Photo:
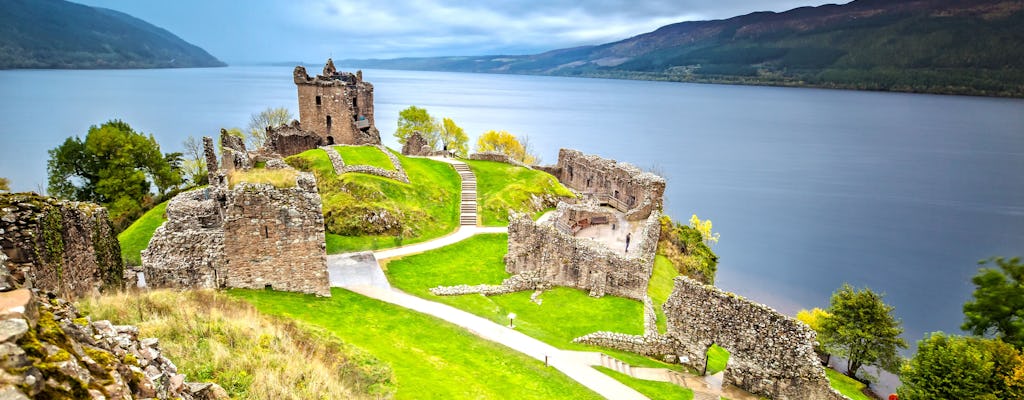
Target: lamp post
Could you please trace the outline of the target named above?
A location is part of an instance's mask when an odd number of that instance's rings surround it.
[[[508,314],[509,323],[509,327],[512,328],[514,328],[513,322],[516,317],[516,314],[513,312]]]

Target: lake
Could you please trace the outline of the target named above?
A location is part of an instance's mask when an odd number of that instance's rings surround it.
[[[683,222],[692,214],[711,219],[722,240],[714,248],[720,257],[717,285],[793,315],[799,308],[826,307],[831,293],[845,282],[884,293],[906,328],[905,338],[912,343],[931,331],[959,332],[962,303],[970,297],[978,259],[1024,254],[1024,100],[805,89],[734,86],[527,76],[367,70],[363,76],[376,86],[376,122],[387,145],[398,148],[392,135],[399,110],[411,105],[424,107],[437,117],[452,117],[474,140],[483,131],[497,128],[528,137],[545,163],[555,163],[559,147],[570,147],[652,169],[668,178],[666,213]],[[270,106],[286,106],[297,116],[296,93],[290,67],[232,67],[211,69],[94,71],[0,71],[0,176],[11,177],[14,190],[45,188],[46,151],[108,119],[121,118],[137,130],[154,135],[166,151],[180,151],[185,136],[216,135],[221,127],[245,127],[251,114]]]

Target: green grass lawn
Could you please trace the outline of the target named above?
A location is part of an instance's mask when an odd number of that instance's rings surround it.
[[[513,209],[522,212],[534,212],[542,210],[531,209],[530,195],[550,193],[560,196],[573,197],[572,192],[559,183],[556,178],[545,172],[498,162],[475,160],[465,160],[477,177],[477,191],[482,223],[486,226],[504,226],[508,224],[508,210]]]
[[[262,312],[292,318],[324,328],[345,341],[368,351],[378,358],[390,362],[396,378],[396,399],[601,399],[599,395],[587,389],[555,369],[501,345],[478,338],[470,332],[436,318],[372,299],[341,289],[332,289],[332,298],[321,298],[296,293],[256,290],[230,290],[230,294],[250,302]]]
[[[346,165],[366,165],[376,167],[387,170],[395,170],[388,156],[375,146],[334,146],[342,158]]]
[[[578,350],[595,350],[595,347],[572,343],[572,339],[597,331],[605,330],[638,335],[642,334],[642,304],[634,300],[610,296],[591,298],[585,291],[557,286],[541,295],[542,304],[538,305],[530,301],[531,291],[495,296],[472,295],[454,296],[435,296],[428,291],[431,287],[464,284],[498,284],[510,275],[504,270],[503,256],[507,253],[507,234],[486,234],[474,236],[458,243],[435,250],[390,261],[385,268],[389,281],[395,287],[414,295],[453,306],[501,324],[508,324],[507,316],[511,311],[517,314],[515,325],[519,331],[559,348]],[[679,365],[671,365],[630,353],[601,349],[606,353],[636,366],[681,369]]]
[[[864,384],[841,373],[830,368],[826,368],[825,371],[832,387],[847,397],[853,400],[871,400],[871,398],[863,394],[862,390],[865,386]]]
[[[669,382],[661,382],[638,379],[605,367],[595,366],[594,368],[641,393],[652,400],[692,400],[694,395],[692,390],[684,388]]]
[[[654,267],[647,294],[652,299],[657,317],[657,326],[660,333],[664,334],[666,331],[666,318],[662,306],[670,295],[674,285],[673,279],[680,274],[673,265],[665,256],[658,254],[655,259]]]
[[[117,236],[120,244],[122,256],[126,263],[133,265],[141,265],[141,251],[146,248],[156,229],[166,220],[165,214],[168,202],[163,202],[148,211]]]
[[[712,375],[725,370],[731,354],[725,349],[716,345],[712,345],[707,352],[707,368],[706,375]]]
[[[422,158],[398,157],[411,182],[407,184],[381,177],[358,173],[335,174],[329,159],[323,150],[313,149],[288,158],[288,162],[299,169],[316,173],[323,205],[327,235],[326,241],[328,254],[386,248],[416,243],[444,236],[454,231],[458,225],[460,182],[458,175],[449,164]],[[391,224],[379,224],[380,215],[386,215]],[[379,152],[377,148],[365,147]]]

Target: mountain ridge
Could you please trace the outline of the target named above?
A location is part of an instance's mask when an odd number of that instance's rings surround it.
[[[796,8],[785,12],[756,12],[725,19],[681,22],[662,26],[656,30],[609,43],[548,51],[532,55],[504,55],[391,59],[387,60],[341,60],[339,64],[355,67],[573,76],[693,82],[799,86],[1014,97],[1024,97],[1024,3],[1016,0],[858,0],[846,4]]]
[[[5,0],[0,5],[0,69],[105,69],[219,67],[227,65],[201,48],[183,40],[171,32],[125,13],[108,9],[83,5],[62,0]]]

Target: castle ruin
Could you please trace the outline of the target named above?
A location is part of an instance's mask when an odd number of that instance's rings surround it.
[[[147,286],[185,288],[217,288],[228,287],[262,289],[268,288],[330,296],[326,259],[324,220],[321,201],[314,177],[309,173],[295,171],[294,186],[277,187],[271,184],[238,182],[232,188],[225,173],[232,170],[247,171],[252,164],[242,142],[231,140],[226,132],[222,132],[224,168],[218,169],[211,138],[204,138],[211,179],[210,188],[182,193],[171,200],[167,208],[167,221],[157,229],[146,250],[142,252],[143,270]],[[267,161],[266,169],[292,170],[278,158]]]
[[[328,59],[321,75],[310,78],[303,66],[296,66],[293,73],[294,81],[297,87],[300,119],[303,127],[321,137],[324,145],[341,144],[361,145],[366,144],[381,144],[380,134],[374,124],[373,85],[363,80],[361,70],[355,73],[341,72],[337,71],[332,60]]]

